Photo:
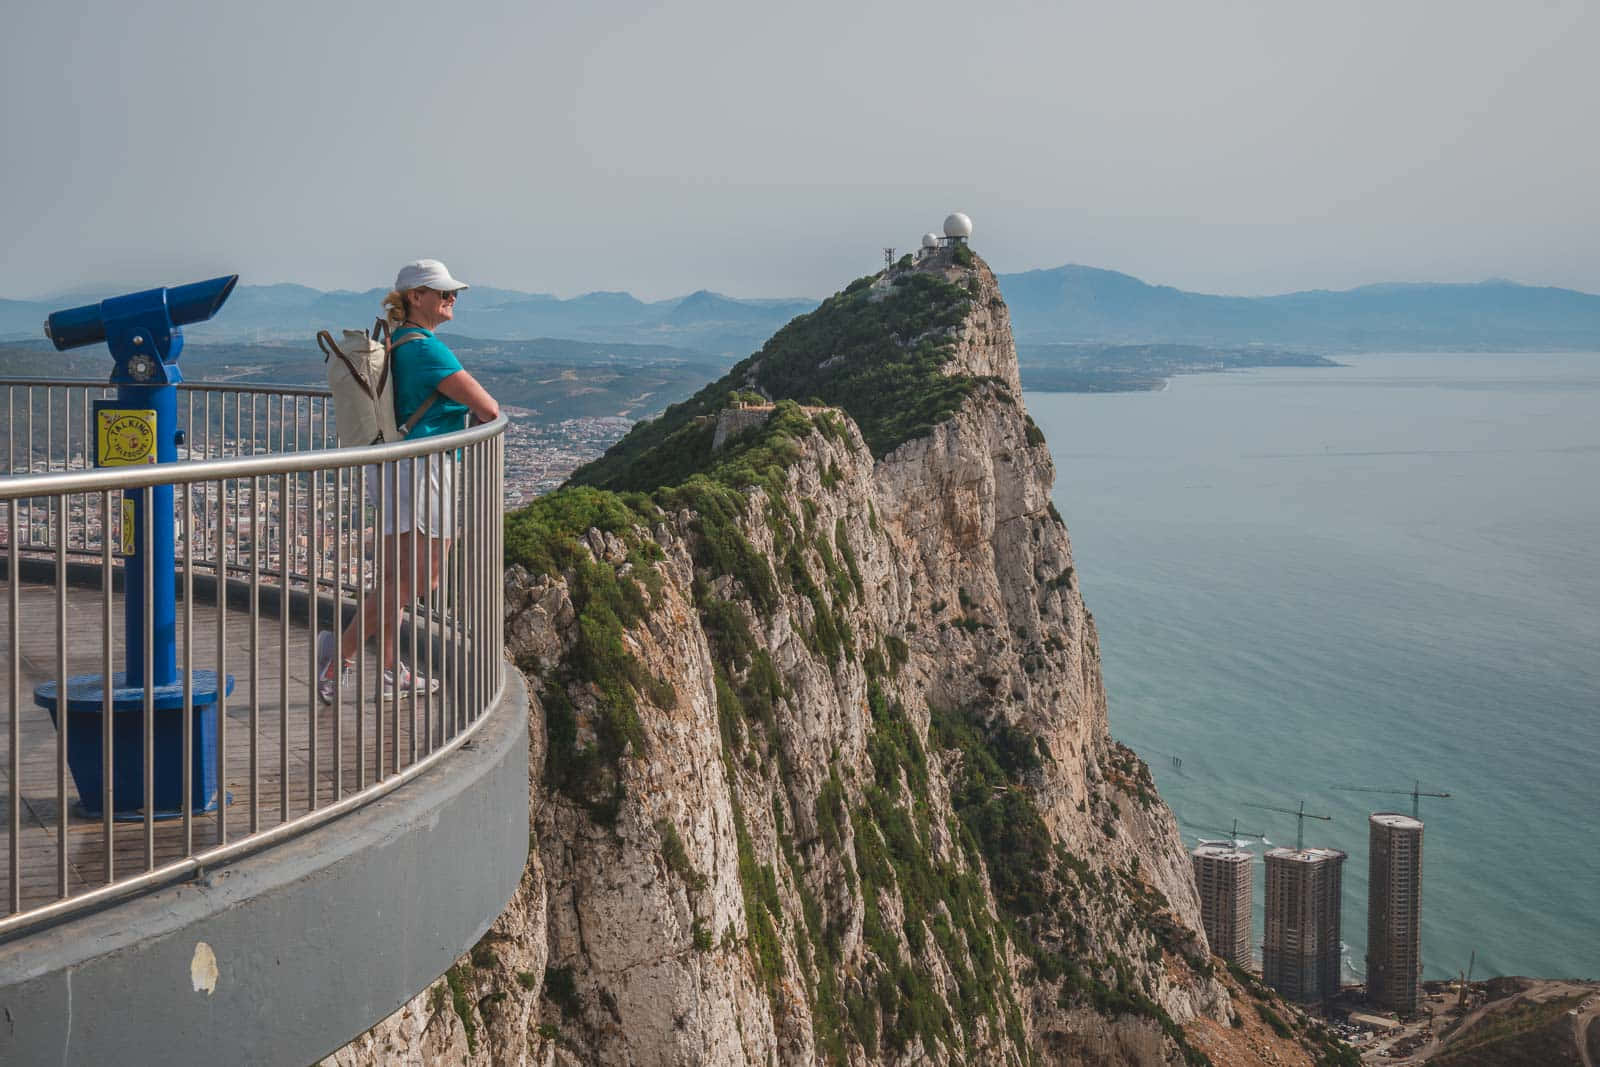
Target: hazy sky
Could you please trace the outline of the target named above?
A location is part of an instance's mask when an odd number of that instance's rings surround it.
[[[3,133],[0,296],[31,297],[95,282],[175,283],[235,271],[250,285],[281,281],[359,289],[388,284],[401,261],[435,255],[466,281],[567,295],[604,287],[655,299],[707,287],[740,296],[823,295],[879,265],[884,244],[909,249],[953,209],[974,217],[974,246],[1001,272],[1083,262],[1194,290],[1252,294],[1393,280],[1477,280],[1493,276],[1600,292],[1600,137],[1600,3],[1302,2],[1048,3],[696,2],[641,4],[199,2],[8,3],[0,56]]]

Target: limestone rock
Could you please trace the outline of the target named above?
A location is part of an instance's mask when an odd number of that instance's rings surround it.
[[[441,982],[329,1061],[345,1067],[381,1062],[662,1065],[743,1064],[1184,1063],[1184,1027],[1216,1049],[1235,1013],[1205,945],[1186,849],[1142,762],[1110,737],[1095,626],[1078,590],[1068,532],[1050,502],[1054,463],[1024,409],[1009,319],[989,268],[945,252],[919,262],[967,294],[942,372],[977,379],[954,415],[876,460],[849,418],[798,434],[782,472],[743,490],[739,515],[715,517],[681,500],[626,529],[583,531],[576,542],[597,572],[534,575],[516,566],[506,572],[507,651],[530,677],[531,858],[521,890],[481,944]],[[615,645],[596,643],[605,598],[617,627]],[[709,563],[748,545],[741,574]],[[764,409],[751,435],[781,420]],[[604,654],[611,675],[582,669]]]

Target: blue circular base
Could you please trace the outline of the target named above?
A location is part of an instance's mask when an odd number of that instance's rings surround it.
[[[67,705],[69,712],[102,711],[104,707],[104,675],[86,674],[68,677],[67,682]],[[127,672],[121,671],[112,675],[112,702],[114,712],[143,712],[145,691],[143,685],[131,686],[127,685]],[[192,676],[192,705],[197,708],[216,703],[219,689],[217,672],[212,670],[195,670]],[[153,687],[154,710],[177,710],[184,706],[184,681],[180,678],[172,683]],[[37,706],[52,710],[56,709],[58,684],[49,680],[34,689],[34,701]],[[226,676],[224,694],[231,694],[234,687],[233,675]]]
[[[153,710],[149,721],[144,714],[145,687],[126,685],[126,673],[113,674],[111,715],[106,715],[104,675],[78,675],[67,679],[65,712],[59,709],[58,684],[50,681],[34,688],[35,703],[47,710],[58,729],[67,732],[67,760],[80,802],[77,808],[86,818],[99,819],[106,785],[103,748],[106,729],[110,730],[113,750],[111,776],[113,819],[142,820],[145,800],[145,760],[150,760],[156,818],[182,817],[186,803],[193,812],[216,811],[220,785],[218,676],[215,671],[195,671],[191,683],[191,713],[184,714],[183,680],[152,688]],[[185,719],[191,736],[190,796],[183,796]],[[234,680],[231,676],[222,680],[224,694],[232,691]]]

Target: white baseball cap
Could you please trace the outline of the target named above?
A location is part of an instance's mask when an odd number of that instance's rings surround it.
[[[396,278],[395,289],[401,292],[424,287],[446,292],[469,289],[468,284],[452,278],[443,262],[433,259],[422,259],[407,264],[400,269]]]

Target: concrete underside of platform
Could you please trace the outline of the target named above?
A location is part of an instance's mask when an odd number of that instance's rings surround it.
[[[508,666],[506,691],[471,740],[395,790],[315,829],[186,880],[0,944],[0,1063],[168,1063],[199,1053],[219,1063],[305,1064],[323,1057],[373,1025],[431,983],[479,939],[516,890],[526,862],[528,837],[528,695],[521,674]]]

